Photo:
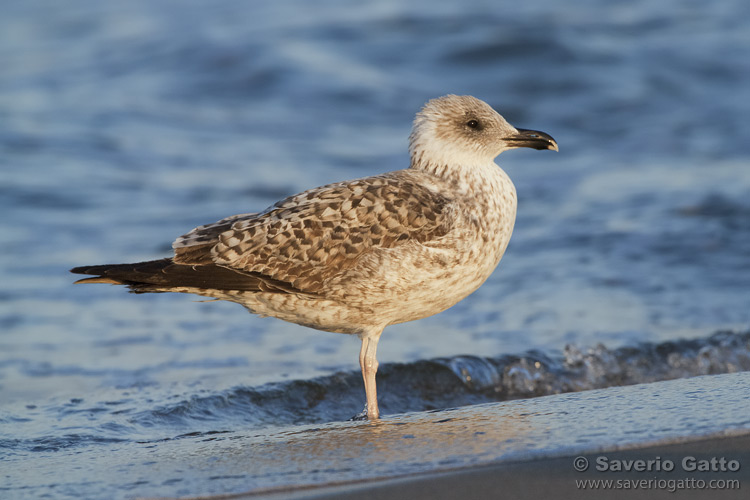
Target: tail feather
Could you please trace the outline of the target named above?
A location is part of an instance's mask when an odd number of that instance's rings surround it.
[[[128,264],[119,264],[75,267],[69,272],[94,276],[76,281],[77,284],[103,283],[126,285],[135,293],[152,292],[185,291],[185,288],[209,290],[228,290],[258,292],[300,292],[290,284],[262,275],[235,270],[213,264],[199,265],[176,264],[170,257],[164,259]]]
[[[71,269],[70,272],[77,274],[93,275],[93,278],[85,278],[77,281],[74,283],[103,283],[129,285],[164,285],[168,284],[164,276],[160,276],[166,268],[173,264],[171,259],[164,259],[128,264],[114,264],[91,266],[82,266]]]

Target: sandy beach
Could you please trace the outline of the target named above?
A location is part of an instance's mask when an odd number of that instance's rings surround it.
[[[398,498],[409,498],[414,500],[468,498],[474,499],[525,498],[551,498],[568,499],[591,498],[619,500],[638,498],[661,499],[747,498],[747,486],[750,482],[750,470],[741,468],[735,473],[706,472],[692,473],[682,469],[682,461],[686,460],[685,466],[690,467],[694,456],[697,462],[715,457],[731,457],[742,464],[750,464],[750,433],[734,436],[705,438],[683,443],[648,446],[622,451],[604,451],[580,455],[540,459],[527,462],[513,462],[395,479],[274,493],[241,495],[218,498],[257,499],[317,499],[321,500],[350,499],[382,500]],[[658,458],[661,463],[674,462],[676,468],[672,471],[606,473],[590,470],[582,473],[575,470],[574,461],[582,455],[592,464],[599,457],[606,457],[608,465],[619,461],[625,463]]]

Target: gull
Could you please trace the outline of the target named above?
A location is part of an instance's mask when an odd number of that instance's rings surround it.
[[[70,272],[92,276],[75,283],[105,283],[127,285],[133,293],[180,292],[239,303],[261,317],[270,316],[323,331],[358,335],[361,341],[359,359],[366,395],[366,406],[360,418],[379,419],[376,385],[376,348],[385,327],[434,315],[451,307],[479,288],[498,265],[509,242],[515,221],[517,201],[515,187],[506,173],[493,161],[501,152],[518,147],[558,151],[557,142],[547,133],[513,127],[488,104],[471,96],[448,95],[428,101],[416,116],[409,139],[410,165],[407,169],[322,186],[285,198],[262,212],[236,215],[196,228],[173,241],[173,257],[138,263],[76,267]]]

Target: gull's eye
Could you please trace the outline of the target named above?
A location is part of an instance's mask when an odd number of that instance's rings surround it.
[[[477,120],[473,119],[471,119],[465,124],[470,128],[475,129],[479,128],[479,123]]]

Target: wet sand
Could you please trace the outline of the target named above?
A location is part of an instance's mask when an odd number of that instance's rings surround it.
[[[736,472],[690,472],[682,470],[682,461],[688,458],[685,466],[692,467],[693,462],[688,457],[695,457],[695,466],[704,464],[698,461],[718,457],[736,460],[742,465],[750,465],[750,433],[741,436],[707,438],[680,444],[648,446],[624,451],[600,452],[582,454],[592,465],[598,457],[606,457],[609,467],[616,460],[624,462],[658,457],[662,465],[670,461],[676,465],[673,471],[641,472],[602,472],[591,469],[585,472],[578,472],[574,467],[575,455],[514,463],[507,463],[420,475],[411,477],[256,495],[239,495],[231,498],[244,499],[307,499],[332,500],[354,498],[361,500],[390,500],[407,497],[412,500],[445,499],[551,498],[568,499],[588,498],[621,499],[645,498],[654,499],[702,499],[706,498],[731,499],[747,498],[750,485],[750,467],[741,468]],[[581,487],[580,481],[601,479],[620,481],[621,488],[592,488],[592,482],[587,483],[587,488]],[[711,480],[724,480],[724,489],[699,488],[702,484],[709,487]]]

